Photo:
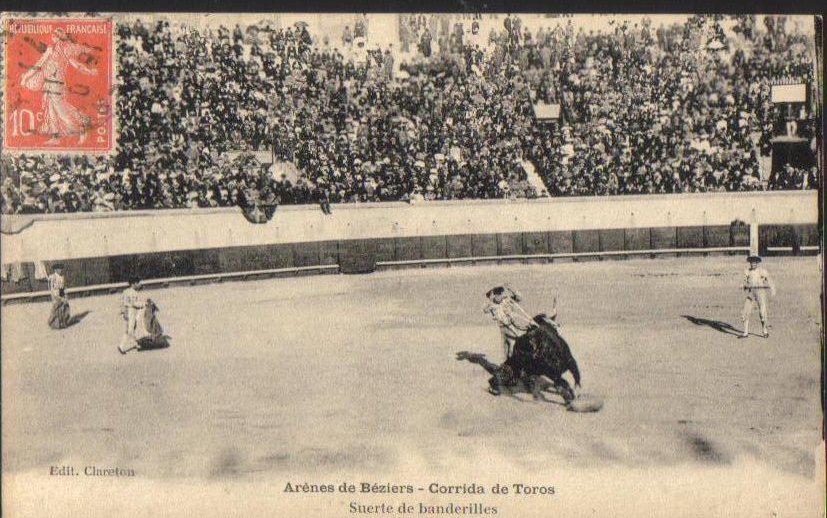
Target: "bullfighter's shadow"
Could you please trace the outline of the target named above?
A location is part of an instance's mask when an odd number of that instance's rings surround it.
[[[559,391],[555,388],[554,383],[544,377],[534,378],[533,383],[529,383],[524,379],[518,379],[514,385],[499,385],[494,390],[494,383],[490,380],[489,392],[493,395],[505,395],[524,402],[525,400],[516,396],[519,394],[528,394],[532,395],[534,401],[542,401],[565,407],[565,402],[547,398],[546,393],[560,395]],[[456,360],[461,361],[466,360],[470,362],[481,366],[492,376],[492,380],[498,376],[502,371],[503,367],[488,360],[485,354],[465,351],[456,352]]]
[[[67,323],[66,328],[68,328],[78,324],[92,311],[87,310],[76,314],[71,315]]]
[[[153,350],[165,349],[170,347],[170,342],[171,336],[163,335],[158,337],[148,337],[137,340],[138,344],[137,351],[142,352]]]
[[[715,320],[710,320],[687,315],[682,315],[683,318],[696,325],[706,326],[722,333],[729,334],[737,336],[741,335],[741,332],[728,323]]]

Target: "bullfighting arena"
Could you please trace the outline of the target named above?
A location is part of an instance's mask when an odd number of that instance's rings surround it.
[[[430,493],[428,485],[506,482],[556,486],[556,495],[487,497],[503,516],[584,516],[633,513],[679,516],[818,516],[823,460],[821,437],[820,270],[815,257],[770,257],[764,262],[779,288],[770,305],[771,337],[739,340],[743,255],[541,264],[512,264],[388,271],[364,275],[328,275],[145,290],[160,308],[159,318],[171,340],[170,348],[117,354],[121,328],[118,294],[72,299],[72,312],[84,318],[63,332],[47,328],[48,303],[14,304],[2,308],[3,468],[17,504],[8,516],[144,516],[229,515],[248,516],[350,515],[348,502],[377,503],[389,495],[285,495],[286,482],[410,484],[423,488],[408,499],[444,505],[451,496]],[[603,396],[605,408],[591,415],[567,412],[556,395],[535,403],[529,394],[495,397],[487,392],[488,375],[480,366],[455,359],[459,350],[486,354],[494,362],[502,361],[499,331],[483,312],[485,291],[505,281],[522,291],[529,313],[548,311],[555,293],[559,296],[559,320],[583,375],[583,392]],[[135,476],[110,478],[50,476],[51,466],[134,469]],[[750,331],[761,332],[756,310]],[[661,502],[684,503],[665,512]],[[475,497],[461,494],[454,499],[465,503]],[[166,512],[152,511],[162,501]]]

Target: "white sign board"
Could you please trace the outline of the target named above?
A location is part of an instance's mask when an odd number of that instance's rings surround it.
[[[560,104],[554,104],[538,103],[534,105],[534,109],[535,115],[538,120],[555,119],[560,119]]]
[[[223,154],[228,160],[232,161],[236,160],[239,156],[254,157],[259,163],[264,165],[273,163],[273,156],[271,151],[228,151]]]
[[[787,85],[773,85],[771,88],[771,103],[797,103],[806,102],[806,84],[789,84]]]

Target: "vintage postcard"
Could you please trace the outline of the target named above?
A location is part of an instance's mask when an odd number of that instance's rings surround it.
[[[2,513],[4,517],[289,517],[410,516],[823,517],[825,512],[822,217],[818,206],[823,187],[823,19],[815,15],[431,13],[7,13],[2,14],[0,209],[2,300]]]

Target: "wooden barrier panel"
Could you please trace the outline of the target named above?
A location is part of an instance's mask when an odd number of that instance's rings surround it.
[[[98,284],[107,284],[111,282],[110,265],[108,258],[86,258],[77,261],[77,266],[81,268],[83,272],[83,282],[79,284],[69,284],[69,286],[88,286]],[[217,256],[217,253],[212,254]]]
[[[222,272],[221,266],[220,253],[218,249],[205,249],[203,250],[193,251],[193,267],[196,275],[210,274]]]
[[[45,289],[46,285],[46,281],[36,279],[35,274],[35,265],[31,262],[26,262],[21,265],[22,276],[24,280],[24,284],[28,286],[33,291]]]
[[[249,264],[249,260],[245,259],[246,255],[244,251],[245,247],[228,247],[218,251],[219,266],[222,272],[245,271],[245,264]],[[110,261],[111,268],[112,282],[117,282],[125,280],[115,269],[119,262]]]
[[[404,261],[409,260],[418,260],[422,258],[421,253],[421,243],[419,237],[403,237],[395,239],[395,260],[400,260]]]
[[[801,247],[815,247],[820,246],[820,237],[817,225],[763,225],[759,227],[759,252],[763,255],[770,253],[778,253],[778,251],[769,252],[767,248],[791,248],[793,253],[797,254],[801,252]]]
[[[257,260],[255,268],[250,268],[249,265],[243,265],[244,270],[250,270],[295,267],[295,261],[294,252],[292,246],[288,244],[271,245],[254,247],[245,247],[245,249],[255,250]]]
[[[4,294],[24,293],[33,291],[28,281],[26,274],[25,263],[17,262],[4,265],[6,277],[0,280],[0,290]]]
[[[496,235],[486,234],[472,235],[472,252],[471,256],[476,257],[486,257],[498,255],[498,241]]]
[[[338,242],[334,241],[325,241],[320,243],[320,265],[334,265],[339,264]]]
[[[299,267],[315,266],[319,265],[319,253],[320,247],[318,242],[308,242],[304,243],[297,243],[292,245],[293,256],[294,260],[292,266]]]
[[[519,233],[508,233],[506,234],[501,234],[497,235],[498,241],[498,251],[497,255],[505,256],[510,255],[520,255],[524,253],[523,248],[522,235]]]
[[[574,252],[573,233],[570,231],[553,231],[548,233],[548,239],[549,253],[553,254],[568,253]]]
[[[749,226],[745,224],[740,223],[730,226],[730,246],[750,246]]]
[[[759,227],[759,254],[763,256],[767,254],[768,248],[784,246],[792,246],[791,239],[789,239],[788,233],[782,226],[774,225],[763,225]]]
[[[271,245],[265,246],[233,247],[219,250],[219,263],[223,272],[233,272],[294,267],[293,251],[291,245]]]
[[[650,229],[651,243],[651,247],[654,249],[674,249],[677,245],[677,229],[674,227],[658,227]]]
[[[799,241],[801,246],[820,246],[820,237],[817,225],[795,225],[795,227],[799,236]]]
[[[447,257],[447,242],[445,236],[423,236],[421,239],[421,255],[423,259],[443,259]]]
[[[162,252],[137,256],[137,258],[142,278],[157,278],[179,276],[194,275],[195,271],[191,251],[182,251],[180,252]]]
[[[368,273],[374,271],[376,266],[376,254],[378,246],[378,240],[349,240],[339,242],[340,260],[340,271],[345,274],[360,273]]]
[[[129,277],[140,275],[134,255],[119,255],[109,257],[109,264],[110,278],[111,282],[123,282],[127,281]]]
[[[446,241],[447,243],[448,258],[471,257],[473,254],[473,248],[472,237],[469,235],[453,235],[447,237]]]
[[[0,282],[0,290],[4,294],[9,294],[26,293],[34,291],[38,291],[33,289],[32,289],[27,280],[17,281],[4,280]]]
[[[186,262],[181,258],[181,252],[177,252],[175,256],[168,252],[156,252],[149,254],[137,254],[132,256],[132,259],[135,263],[138,276],[144,279],[151,279],[157,277],[172,277],[182,275],[188,275],[180,270],[186,270],[182,266],[187,266]],[[190,270],[189,274],[193,274]]]
[[[704,239],[705,247],[723,247],[730,246],[730,230],[728,226],[704,226]]]
[[[651,243],[650,228],[633,228],[624,230],[624,250],[646,250],[651,249]]]
[[[528,255],[545,254],[549,253],[548,234],[544,232],[526,232],[522,234],[523,248],[524,253]]]
[[[625,249],[625,231],[620,229],[599,230],[599,247],[600,251],[620,251]]]
[[[47,281],[44,279],[37,279],[35,275],[35,263],[28,262],[23,264],[23,269],[25,273],[26,282],[30,286],[32,290],[42,290],[47,288]]]
[[[600,236],[598,230],[578,230],[573,232],[573,252],[578,253],[595,252],[600,251]]]
[[[704,248],[704,228],[700,226],[692,226],[690,227],[677,227],[677,248]]]
[[[376,261],[393,261],[397,256],[397,240],[393,238],[383,238],[377,240],[376,247]],[[337,255],[338,257],[338,250]]]

